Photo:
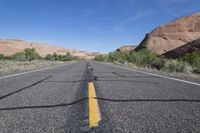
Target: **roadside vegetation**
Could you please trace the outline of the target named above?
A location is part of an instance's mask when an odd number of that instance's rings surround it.
[[[19,72],[31,70],[38,69],[42,68],[49,67],[57,65],[61,65],[65,62],[57,61],[56,62],[41,60],[25,61],[17,61],[7,60],[3,60],[5,61],[0,61],[0,75],[6,75],[6,74]]]
[[[3,60],[18,61],[27,61],[40,60],[55,61],[66,61],[79,60],[81,60],[77,57],[72,56],[69,52],[64,55],[58,55],[57,53],[49,54],[44,58],[41,57],[34,48],[27,48],[22,51],[23,52],[18,52],[11,56],[5,56],[2,54],[0,54],[0,58],[1,62]]]
[[[3,74],[12,73],[16,72],[29,70],[41,68],[57,65],[62,64],[67,62],[77,60],[81,60],[77,57],[75,57],[70,54],[71,53],[66,53],[66,55],[59,55],[55,53],[51,54],[48,54],[46,57],[42,58],[37,52],[34,48],[29,48],[25,49],[21,52],[15,53],[14,55],[10,56],[5,56],[2,54],[0,54],[0,75]]]
[[[16,53],[10,57],[7,57],[7,59],[19,61],[30,61],[38,59],[41,59],[40,55],[38,54],[34,48],[27,48],[25,49],[21,52]]]
[[[48,54],[45,58],[45,60],[52,61],[68,61],[77,60],[81,60],[77,57],[71,56],[71,55],[69,52],[65,55],[59,55],[55,53],[53,54]]]
[[[106,55],[99,55],[95,57],[94,61],[110,62],[118,64],[129,64],[133,65],[137,67],[140,67],[154,69],[162,71],[170,72],[191,73],[200,73],[200,54],[198,53],[192,52],[194,53],[188,53],[181,57],[177,59],[168,59],[161,57],[160,57],[156,54],[144,49],[142,50],[137,52],[133,51],[129,52],[117,52],[119,51],[112,52]]]

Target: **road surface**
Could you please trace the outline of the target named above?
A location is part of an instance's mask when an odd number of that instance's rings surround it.
[[[196,133],[200,133],[200,84],[193,84],[189,82],[184,82],[139,72],[113,66],[101,63],[82,61],[54,68],[0,78],[0,133],[13,133],[34,132],[39,133],[43,132],[47,133],[56,132],[54,133],[75,132],[88,132],[139,133],[156,133],[162,132],[167,133],[172,133],[176,132],[187,133],[191,132]],[[90,113],[88,95],[88,86],[89,82],[93,82],[96,93],[96,97],[92,98],[97,100],[101,119],[97,127],[89,128],[90,119],[89,118]]]

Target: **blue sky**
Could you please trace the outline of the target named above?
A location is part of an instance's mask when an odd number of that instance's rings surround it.
[[[144,38],[145,34],[149,32],[154,28],[160,25],[168,22],[179,17],[195,13],[200,11],[200,0],[0,0],[0,38],[7,39],[22,39],[30,41],[42,42],[46,43],[55,44],[58,46],[69,48],[73,48],[90,51],[109,52],[114,50],[122,45],[131,44],[138,44]]]

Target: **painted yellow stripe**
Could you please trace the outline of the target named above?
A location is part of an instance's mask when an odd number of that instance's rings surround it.
[[[99,107],[97,99],[95,99],[96,95],[94,86],[93,82],[89,82],[88,90],[89,92],[89,127],[92,128],[96,127],[98,126],[100,121],[101,121],[101,116]]]

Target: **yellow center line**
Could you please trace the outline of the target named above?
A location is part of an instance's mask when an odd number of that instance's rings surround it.
[[[101,121],[101,116],[99,107],[97,99],[94,98],[96,98],[96,94],[93,82],[89,82],[88,90],[89,92],[88,91],[89,95],[89,127],[92,128],[96,127],[98,126],[100,121]]]

